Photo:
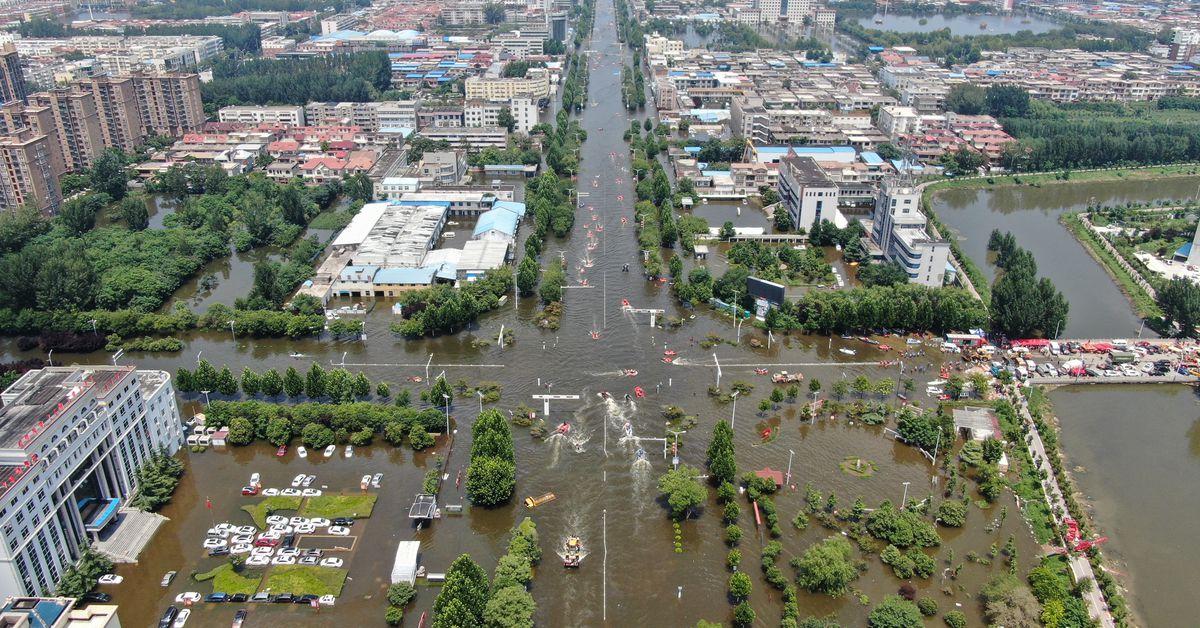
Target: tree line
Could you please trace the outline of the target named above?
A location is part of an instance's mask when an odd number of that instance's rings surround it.
[[[219,107],[244,104],[282,104],[301,105],[314,101],[338,101],[369,102],[391,86],[391,65],[386,52],[363,52],[306,59],[226,59],[216,62],[213,67],[213,80],[202,85],[201,93],[204,101]]]
[[[1065,326],[1069,309],[1066,299],[1048,278],[1037,276],[1037,265],[1031,253],[1017,245],[1012,233],[1002,233],[993,229],[988,242],[988,250],[996,252],[996,266],[1004,271],[993,283],[991,305],[991,328],[1011,338],[1027,338],[1038,334],[1045,336],[1056,334]]]
[[[446,572],[446,579],[433,603],[432,628],[461,628],[470,626],[503,628],[532,626],[536,604],[526,589],[533,578],[533,566],[540,561],[542,554],[535,525],[530,518],[526,518],[511,530],[507,554],[500,557],[490,584],[485,571],[467,554],[460,555]]]
[[[125,36],[134,36],[153,35],[157,36],[172,35],[217,36],[221,38],[226,50],[238,50],[251,54],[261,53],[261,28],[256,24],[240,24],[236,25],[216,24],[185,24],[181,25],[159,24],[151,24],[142,27],[132,26],[127,26],[124,32]]]
[[[481,413],[472,426],[472,442],[466,482],[467,492],[473,504],[488,507],[500,505],[510,500],[515,489],[515,458],[511,430],[507,421],[497,410],[491,409]]]
[[[498,307],[500,298],[513,289],[513,273],[510,267],[489,270],[478,281],[466,282],[460,289],[444,284],[425,289],[406,291],[399,298],[403,320],[391,324],[391,332],[410,338],[451,333],[464,329],[477,320],[480,315]]]
[[[446,418],[442,411],[434,408],[418,409],[414,407],[365,402],[331,403],[312,402],[284,404],[254,400],[240,401],[214,400],[205,407],[207,425],[229,428],[227,443],[236,446],[248,445],[259,439],[277,446],[287,444],[298,438],[307,448],[320,449],[332,444],[369,445],[377,435],[392,446],[399,446],[406,442],[415,450],[421,450],[433,445],[432,433],[444,433]]]
[[[135,4],[130,9],[132,16],[136,18],[161,19],[200,19],[212,16],[224,16],[243,11],[311,11],[322,12],[331,6],[334,12],[340,12],[357,7],[370,6],[370,0],[186,0],[174,0],[155,4]]]

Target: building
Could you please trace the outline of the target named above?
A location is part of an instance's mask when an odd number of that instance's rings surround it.
[[[65,165],[67,171],[81,171],[90,168],[94,159],[103,149],[103,134],[100,124],[100,119],[93,94],[64,87],[31,94],[28,99],[32,105],[46,108],[51,111]]]
[[[887,261],[899,263],[907,272],[910,282],[932,287],[939,287],[943,285],[950,254],[950,244],[948,240],[934,238],[928,233],[926,217],[919,209],[921,193],[918,188],[892,180],[886,182],[880,192],[872,219],[871,237]]]
[[[77,81],[75,85],[78,91],[91,94],[96,105],[103,145],[131,152],[144,141],[145,132],[139,110],[137,96],[132,79],[128,77],[97,76]]]
[[[649,56],[661,55],[669,58],[683,55],[684,49],[683,42],[679,40],[672,40],[655,32],[644,36],[646,53]]]
[[[498,102],[477,100],[466,102],[463,109],[463,126],[472,127],[501,127],[499,117],[502,110],[508,109],[514,120],[513,131],[527,134],[538,122],[538,107],[536,101],[531,98],[514,98],[506,102]]]
[[[544,41],[549,38],[549,32],[544,29],[535,29],[523,28],[521,29],[500,33],[492,38],[492,43],[499,46],[501,51],[509,54],[518,59],[523,59],[532,56],[542,55],[544,51]]]
[[[220,122],[230,122],[256,124],[268,123],[295,126],[305,126],[305,109],[300,106],[230,106],[222,108],[218,111],[218,118]]]
[[[0,50],[0,104],[16,101],[26,102],[27,92],[25,81],[20,62],[20,56],[12,43],[4,43]]]
[[[455,148],[465,148],[469,150],[480,150],[490,147],[501,149],[507,148],[508,134],[507,129],[500,127],[461,127],[452,127],[422,128],[420,135],[432,141],[445,141]]]
[[[66,166],[62,152],[57,129],[52,111],[47,107],[23,104],[17,100],[5,105],[0,105],[0,134],[6,135],[15,133],[23,129],[31,129],[35,135],[45,135],[49,141],[51,166],[56,176],[60,176],[66,172]]]
[[[14,133],[0,137],[0,210],[12,211],[29,203],[42,211],[56,211],[62,201],[59,175],[54,166],[54,153],[56,148],[47,136],[27,128]]]
[[[17,597],[7,599],[0,609],[0,626],[7,628],[120,628],[121,624],[117,614],[118,606],[109,604],[88,604],[76,609],[77,600],[73,598],[49,598]]]
[[[45,594],[53,590],[65,570],[78,559],[78,547],[115,521],[118,509],[136,492],[136,471],[159,449],[173,455],[185,440],[169,373],[137,369],[130,366],[90,366],[50,367],[28,371],[0,395],[0,533],[0,590],[21,595]]]
[[[847,222],[838,209],[838,187],[826,174],[813,158],[798,156],[794,150],[789,150],[786,157],[779,164],[779,193],[795,227],[810,230],[815,223],[821,220],[827,220],[840,227],[846,226]]]
[[[206,121],[200,94],[200,83],[198,74],[182,73],[138,73],[131,75],[143,126],[147,133],[163,135],[178,136],[198,128]]]
[[[422,157],[418,170],[421,179],[430,182],[434,185],[456,185],[466,176],[466,164],[464,156],[456,151],[439,151],[435,152],[426,152]]]
[[[466,100],[506,101],[521,96],[532,98],[539,102],[549,99],[550,93],[549,72],[531,70],[530,75],[524,78],[488,78],[473,76],[466,79],[464,86]]]
[[[879,108],[878,121],[878,129],[890,137],[895,138],[901,135],[916,133],[921,130],[920,117],[914,108],[902,106],[887,106]]]
[[[337,14],[321,20],[320,23],[321,35],[327,36],[340,31],[352,29],[360,22],[359,18],[351,14]]]

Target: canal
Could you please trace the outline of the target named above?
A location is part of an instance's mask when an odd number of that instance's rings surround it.
[[[1090,205],[1123,205],[1127,203],[1147,203],[1162,199],[1193,198],[1200,177],[1171,177],[1157,179],[1056,184],[951,189],[940,191],[930,200],[933,211],[954,233],[963,251],[974,260],[991,282],[995,278],[995,268],[986,247],[989,234],[994,229],[1012,232],[1020,246],[1030,251],[1037,260],[1040,274],[1050,278],[1071,304],[1068,323],[1060,335],[1064,337],[1091,338],[1136,336],[1140,323],[1128,301],[1107,273],[1058,221],[1062,214],[1081,210]]]

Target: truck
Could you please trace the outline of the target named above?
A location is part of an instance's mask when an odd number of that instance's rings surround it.
[[[1135,352],[1128,351],[1113,349],[1115,350],[1110,351],[1110,359],[1113,364],[1126,364],[1134,362],[1138,356]]]

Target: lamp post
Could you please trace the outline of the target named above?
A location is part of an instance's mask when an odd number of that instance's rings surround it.
[[[48,359],[47,357],[48,365],[52,367],[53,365],[52,357],[54,349],[50,349],[48,353]]]
[[[98,335],[97,322],[99,322],[95,319],[91,319],[90,322],[93,329],[93,331],[94,335]]]
[[[228,322],[231,330],[231,334],[232,338],[236,341],[235,323],[236,322],[232,320]]]
[[[902,502],[901,509],[906,509],[906,504],[907,494],[908,488],[911,482],[907,481],[903,482],[904,490],[902,498]]]
[[[201,390],[200,392],[205,396],[206,402],[205,401],[206,406],[209,405],[209,393],[212,391],[206,390]]]
[[[201,361],[201,358],[203,351],[202,349],[201,351],[199,351],[196,357],[196,362],[198,367]]]
[[[731,415],[731,429],[735,428],[736,422],[736,400],[741,391],[734,391],[731,396],[733,400],[733,403]]]
[[[482,392],[477,390],[476,392],[477,396],[479,399],[479,412],[482,413],[483,411],[483,400],[484,396]]]
[[[678,450],[678,439],[679,435],[684,432],[679,431],[669,430],[667,431],[675,436],[675,440],[673,452],[673,457],[672,461],[674,470],[678,468],[679,461]]]
[[[429,382],[429,374],[430,366],[432,359],[434,355],[432,352],[429,356],[425,369],[425,378],[426,382]]]
[[[794,455],[794,450],[789,450],[789,460],[786,475],[785,484],[791,486],[791,473],[792,463]]]
[[[448,437],[450,435],[449,416],[449,410],[450,396],[444,392],[442,396],[445,402],[446,433]]]

